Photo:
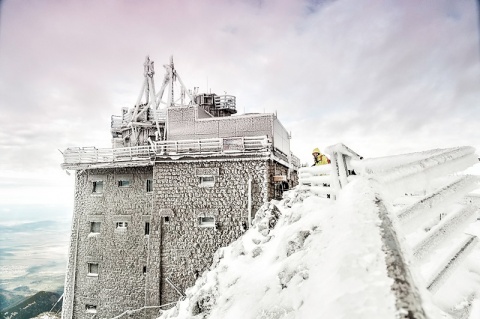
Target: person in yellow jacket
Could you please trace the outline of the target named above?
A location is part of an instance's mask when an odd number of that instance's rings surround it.
[[[330,162],[330,161],[327,157],[327,156],[321,153],[319,149],[320,148],[315,148],[312,153],[312,154],[314,158],[314,164],[311,166],[318,166],[331,163]]]

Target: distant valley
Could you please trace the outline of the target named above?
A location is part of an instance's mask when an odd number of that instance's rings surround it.
[[[61,295],[57,293],[41,291],[26,299],[20,302],[1,311],[0,312],[0,319],[25,319],[32,318],[42,313],[51,311],[54,312],[61,312],[62,303],[61,301],[57,303]]]
[[[70,227],[70,222],[62,220],[58,221],[44,220],[40,221],[12,223],[0,223],[0,304],[1,318],[32,318],[37,310],[47,311],[52,307],[51,300],[58,299],[63,292],[64,276],[66,268]],[[4,311],[10,307],[14,307],[12,311],[18,313],[14,316],[10,315],[4,316]],[[19,311],[30,304],[29,311]]]

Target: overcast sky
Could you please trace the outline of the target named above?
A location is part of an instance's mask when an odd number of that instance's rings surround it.
[[[327,0],[159,1],[108,0],[104,1],[8,0],[0,3],[0,219],[13,219],[12,215],[29,207],[52,206],[52,210],[70,211],[73,200],[73,176],[68,176],[59,168],[62,158],[59,151],[71,146],[110,147],[110,115],[120,113],[120,108],[134,105],[143,80],[143,64],[146,54],[155,62],[157,84],[163,77],[163,65],[173,54],[176,68],[187,87],[199,86],[201,91],[224,92],[235,95],[239,112],[276,112],[286,128],[292,132],[292,149],[304,161],[310,161],[311,150],[342,142],[365,157],[382,156],[435,148],[470,145],[480,149],[480,76],[478,7],[476,0]]]

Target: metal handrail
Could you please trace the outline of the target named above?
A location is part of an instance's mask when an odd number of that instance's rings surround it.
[[[266,136],[258,136],[256,137],[232,138],[220,138],[189,140],[167,141],[160,141],[154,142],[150,145],[120,148],[112,148],[78,147],[68,148],[63,152],[64,160],[64,164],[79,164],[119,162],[141,160],[148,160],[155,156],[172,155],[218,154],[229,153],[249,153],[270,150],[271,144]],[[229,141],[235,142],[227,148],[225,143]]]
[[[442,286],[449,274],[455,270],[479,241],[476,237],[466,234],[462,234],[468,225],[475,220],[475,208],[466,203],[460,204],[458,200],[477,187],[477,178],[470,175],[457,178],[452,175],[476,163],[478,158],[473,147],[457,147],[389,157],[387,161],[369,160],[352,162],[358,173],[369,179],[373,188],[379,190],[375,204],[379,207],[379,218],[385,222],[382,227],[382,234],[392,233],[399,247],[393,247],[391,253],[402,257],[402,249],[410,250],[413,259],[409,261],[402,258],[389,264],[386,268],[399,267],[407,272],[399,277],[400,271],[390,274],[395,281],[399,280],[401,285],[413,289],[407,294],[398,291],[397,298],[407,295],[412,302],[411,307],[423,312],[422,303],[417,287],[420,283],[415,281],[410,274],[409,263],[415,264],[416,268],[421,268],[433,255],[438,266],[428,267],[420,275],[426,283],[424,287],[433,293]],[[423,195],[401,209],[391,204],[398,198],[411,196],[412,192]],[[410,239],[406,241],[399,240],[396,234],[399,231]],[[383,234],[382,239],[386,243],[392,242],[392,238],[386,238]],[[425,229],[427,223],[434,226]],[[403,300],[399,304],[404,305],[408,303]],[[461,239],[460,245],[454,244]]]

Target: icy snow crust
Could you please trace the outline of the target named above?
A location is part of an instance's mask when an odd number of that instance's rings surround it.
[[[312,195],[301,199],[302,195],[291,191],[286,199],[276,204],[265,204],[257,214],[253,226],[233,244],[217,251],[212,267],[199,278],[194,287],[187,290],[185,300],[178,303],[176,307],[164,313],[161,318],[340,318],[396,318],[395,299],[391,289],[392,279],[388,278],[379,227],[380,221],[373,191],[362,178],[349,183],[335,202]]]

